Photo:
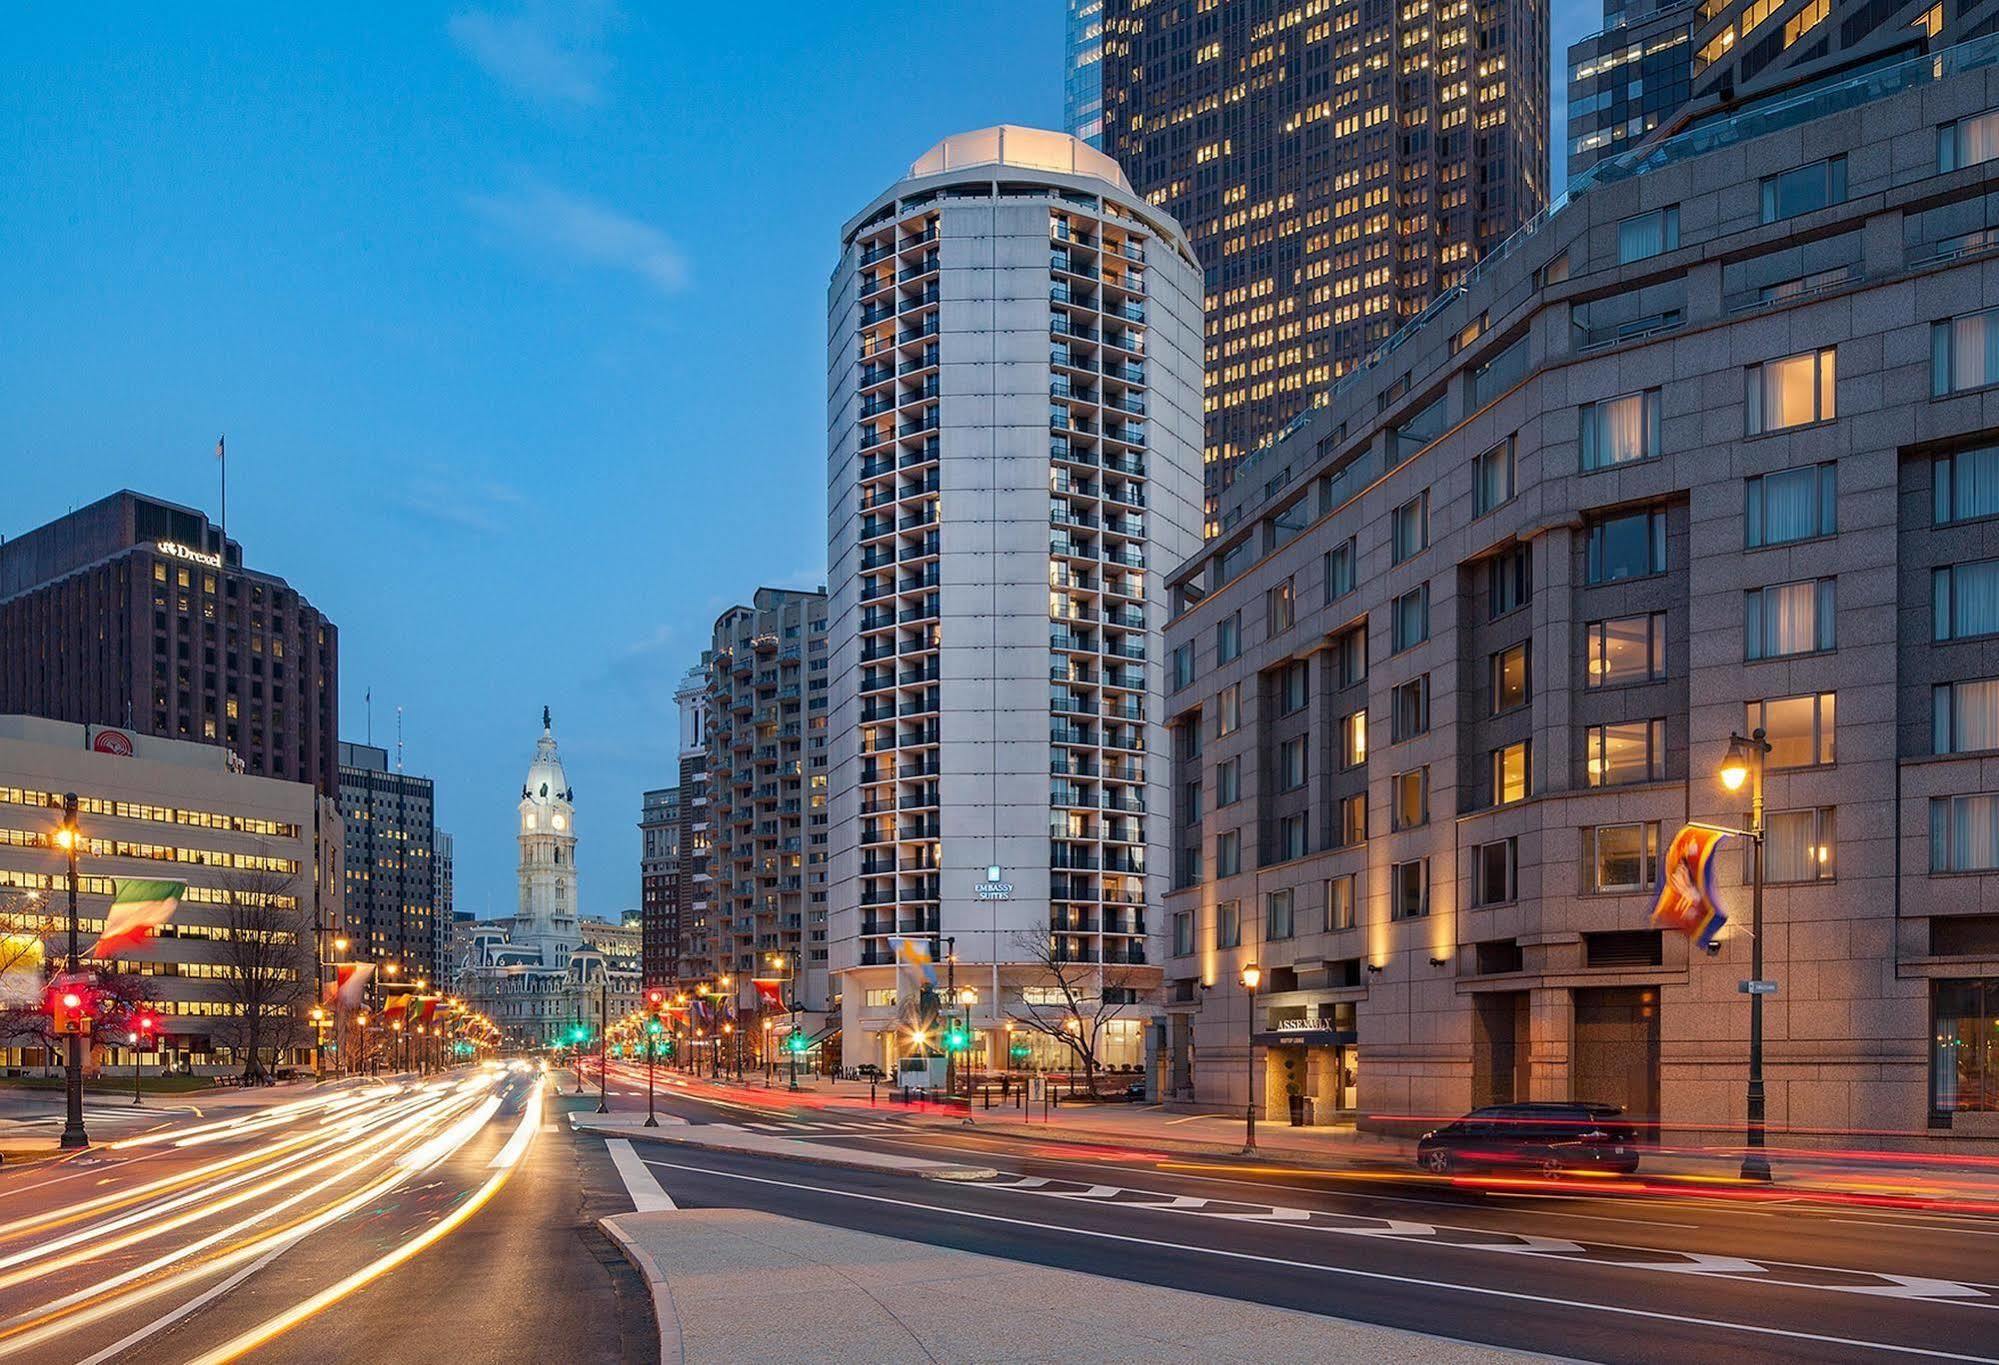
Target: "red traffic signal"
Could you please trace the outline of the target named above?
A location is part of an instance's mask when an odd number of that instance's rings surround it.
[[[46,1004],[53,1032],[58,1035],[88,1034],[96,1003],[94,993],[88,987],[59,980],[49,988]]]
[[[647,999],[649,1008],[656,1012],[660,1009],[664,1002],[665,996],[663,991],[655,989],[648,992]]]
[[[158,1022],[157,1017],[148,1012],[143,1012],[134,1017],[134,1028],[143,1036],[149,1036],[157,1030]]]

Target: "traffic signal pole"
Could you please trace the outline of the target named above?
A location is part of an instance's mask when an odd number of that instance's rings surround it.
[[[60,1142],[61,1149],[83,1149],[91,1144],[83,1121],[83,1086],[84,1040],[81,1019],[73,1019],[66,1040],[66,1119]],[[67,915],[67,972],[73,979],[81,966],[78,912],[78,847],[80,836],[77,827],[78,796],[72,792],[63,796],[63,841],[67,856],[68,886]]]

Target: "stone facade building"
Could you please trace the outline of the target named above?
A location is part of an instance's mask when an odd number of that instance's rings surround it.
[[[1999,781],[1999,160],[1999,39],[1984,39],[1700,129],[1597,168],[1588,185],[1334,389],[1331,406],[1244,469],[1216,540],[1170,574],[1175,876],[1166,970],[1171,1087],[1208,1103],[1244,1103],[1244,1042],[1254,1039],[1259,1104],[1276,1117],[1295,1093],[1321,1118],[1443,1115],[1505,1099],[1601,1099],[1661,1118],[1669,1130],[1733,1129],[1744,1118],[1748,896],[1739,849],[1720,854],[1722,891],[1737,921],[1712,958],[1649,923],[1663,849],[1690,818],[1743,826],[1748,806],[1715,779],[1732,734],[1768,731],[1767,1064],[1771,1124],[1803,1134],[1855,1129],[1999,1135]],[[1239,972],[1254,960],[1264,976],[1250,1019]]]

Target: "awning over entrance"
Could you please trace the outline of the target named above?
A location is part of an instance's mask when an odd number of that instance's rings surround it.
[[[1269,1030],[1255,1033],[1252,1037],[1253,1045],[1269,1047],[1298,1046],[1357,1046],[1357,1031],[1335,1029],[1326,1027]]]

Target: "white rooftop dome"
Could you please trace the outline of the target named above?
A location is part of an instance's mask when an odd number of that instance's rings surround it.
[[[1109,182],[1128,194],[1136,193],[1115,160],[1074,137],[1064,133],[1012,125],[1001,125],[948,136],[911,164],[907,178],[915,178],[984,165],[1007,165],[1029,170],[1089,176]]]

